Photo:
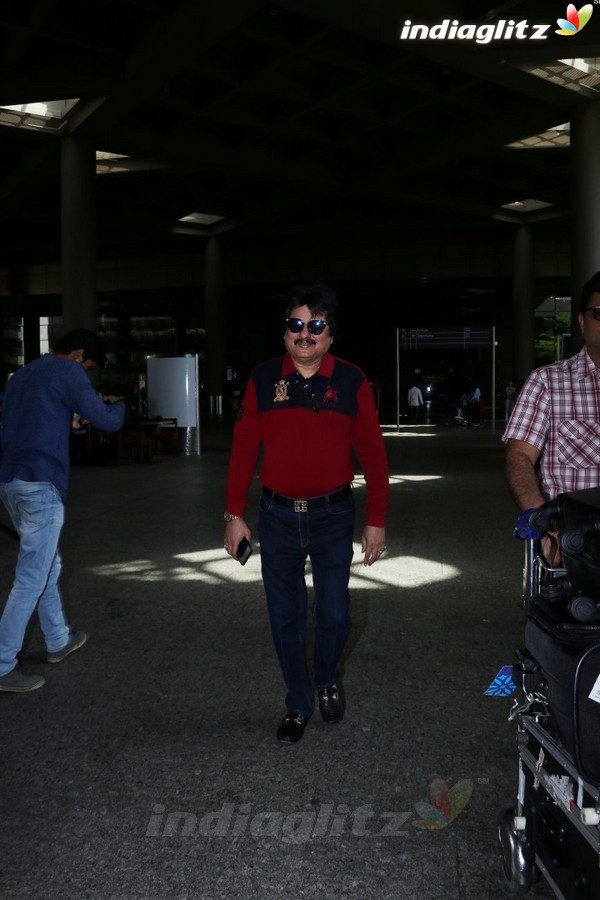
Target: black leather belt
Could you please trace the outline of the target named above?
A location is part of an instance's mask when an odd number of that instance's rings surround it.
[[[263,487],[263,493],[274,502],[278,504],[293,508],[295,512],[306,512],[312,509],[321,508],[325,508],[330,505],[340,502],[350,496],[352,490],[349,484],[339,490],[330,494],[304,499],[296,499],[281,495],[276,493],[267,487]]]

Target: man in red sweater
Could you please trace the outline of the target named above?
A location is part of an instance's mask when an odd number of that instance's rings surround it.
[[[258,531],[264,585],[274,643],[287,690],[286,713],[276,733],[279,740],[290,744],[300,740],[314,707],[314,690],[308,670],[306,648],[307,618],[306,558],[311,560],[314,588],[314,678],[321,716],[327,723],[341,722],[346,707],[339,682],[339,664],[351,626],[348,585],[353,552],[354,506],[351,484],[354,478],[353,450],[361,463],[367,486],[366,525],[361,536],[364,566],[377,562],[385,548],[385,524],[389,483],[387,460],[379,422],[367,379],[359,368],[330,354],[336,327],[337,296],[328,286],[317,283],[294,288],[288,296],[284,326],[286,355],[259,365],[251,374],[235,426],[226,497],[224,547],[234,559],[241,539],[252,537],[245,518],[247,495],[261,446],[262,462],[259,477],[263,487],[259,507]]]

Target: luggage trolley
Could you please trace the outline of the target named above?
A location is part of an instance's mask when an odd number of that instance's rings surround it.
[[[524,895],[542,876],[561,900],[600,900],[600,488],[559,495],[531,515],[528,526],[536,532],[555,533],[560,548],[561,568],[547,565],[540,555],[540,539],[530,538],[526,541],[523,592],[526,613],[525,648],[517,651],[517,661],[513,668],[513,679],[520,693],[508,718],[517,724],[518,783],[515,807],[506,810],[499,819],[498,830],[507,894]]]

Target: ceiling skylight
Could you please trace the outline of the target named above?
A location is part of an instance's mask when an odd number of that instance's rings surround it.
[[[558,148],[568,148],[570,145],[570,122],[561,125],[557,125],[546,131],[519,140],[506,145],[511,149],[535,149]]]
[[[0,125],[3,125],[32,130],[43,130],[58,131],[62,126],[68,114],[77,103],[78,99],[69,99],[67,100],[43,101],[7,106],[0,106]]]
[[[506,204],[502,204],[502,208],[525,214],[552,206],[552,204],[542,201],[534,199],[528,199],[524,200],[514,201]]]
[[[223,220],[225,217],[218,215],[194,212],[181,218],[177,221],[202,225],[211,225]]]
[[[535,76],[589,97],[600,92],[600,57],[594,58],[581,58],[563,59],[547,64],[521,64],[521,69]]]
[[[129,167],[125,161],[130,158],[125,155],[102,151],[96,151],[96,174],[112,174],[129,171]]]

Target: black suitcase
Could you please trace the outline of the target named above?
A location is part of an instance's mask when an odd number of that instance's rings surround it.
[[[583,778],[600,785],[600,626],[572,621],[561,609],[549,604],[531,601],[525,631],[526,653],[535,664],[532,668],[537,673],[539,694],[545,697],[548,707],[548,720],[544,723],[548,731],[557,738],[574,761]]]
[[[539,668],[545,686],[541,691],[547,698],[549,716],[547,726],[573,758],[583,777],[600,785],[600,487],[561,495],[536,511],[529,520],[531,527],[558,534],[563,570],[544,570],[536,593],[528,603],[525,635],[526,649]]]
[[[600,488],[561,495],[538,510],[528,520],[532,531],[557,533],[563,566],[554,569],[541,558],[538,541],[531,537],[525,550],[524,591],[526,614],[525,649],[517,652],[519,663],[513,667],[513,680],[522,693],[521,702],[515,701],[509,719],[518,723],[519,773],[516,806],[506,810],[499,820],[499,835],[507,890],[512,894],[525,894],[542,875],[560,900],[600,900]]]

